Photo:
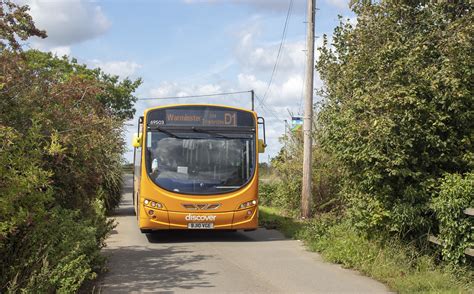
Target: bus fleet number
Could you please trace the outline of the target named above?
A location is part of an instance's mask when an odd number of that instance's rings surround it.
[[[165,121],[163,120],[151,120],[149,124],[150,125],[164,125],[165,123]]]

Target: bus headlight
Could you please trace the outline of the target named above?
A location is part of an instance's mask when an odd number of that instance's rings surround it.
[[[156,209],[162,209],[164,208],[163,204],[162,204],[158,202],[147,199],[145,199],[143,203],[144,205],[144,206]]]
[[[256,200],[250,200],[252,201],[248,201],[243,203],[239,206],[239,209],[244,209],[256,206],[257,202]]]

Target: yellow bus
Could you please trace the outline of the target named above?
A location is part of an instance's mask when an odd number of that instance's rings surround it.
[[[134,155],[134,172],[133,201],[139,227],[142,233],[149,233],[155,230],[186,229],[251,230],[258,227],[258,153],[265,152],[265,120],[253,111],[221,105],[197,104],[182,104],[156,107],[145,110],[144,115],[138,120],[138,133],[133,137]],[[263,139],[259,139],[259,128],[261,124],[263,132]]]

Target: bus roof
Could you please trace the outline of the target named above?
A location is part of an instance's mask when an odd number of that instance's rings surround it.
[[[160,106],[152,107],[145,109],[144,113],[146,114],[150,111],[158,109],[169,108],[176,107],[203,106],[216,107],[220,107],[238,110],[253,113],[256,117],[256,112],[251,110],[239,107],[230,106],[226,105],[218,104],[195,103],[190,104],[184,103],[180,104],[171,104]]]

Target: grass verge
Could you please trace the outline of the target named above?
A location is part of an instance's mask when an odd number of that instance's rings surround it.
[[[398,240],[394,239],[389,242],[385,241],[371,240],[357,233],[348,222],[339,219],[333,216],[328,215],[308,221],[302,222],[286,216],[279,209],[267,207],[260,207],[260,224],[267,228],[280,230],[286,237],[303,240],[309,250],[319,252],[328,261],[341,264],[345,267],[355,269],[366,275],[384,283],[391,289],[400,293],[474,293],[474,272],[472,267],[453,267],[437,263],[435,257],[425,253],[420,253],[420,250],[411,245],[403,244]]]

